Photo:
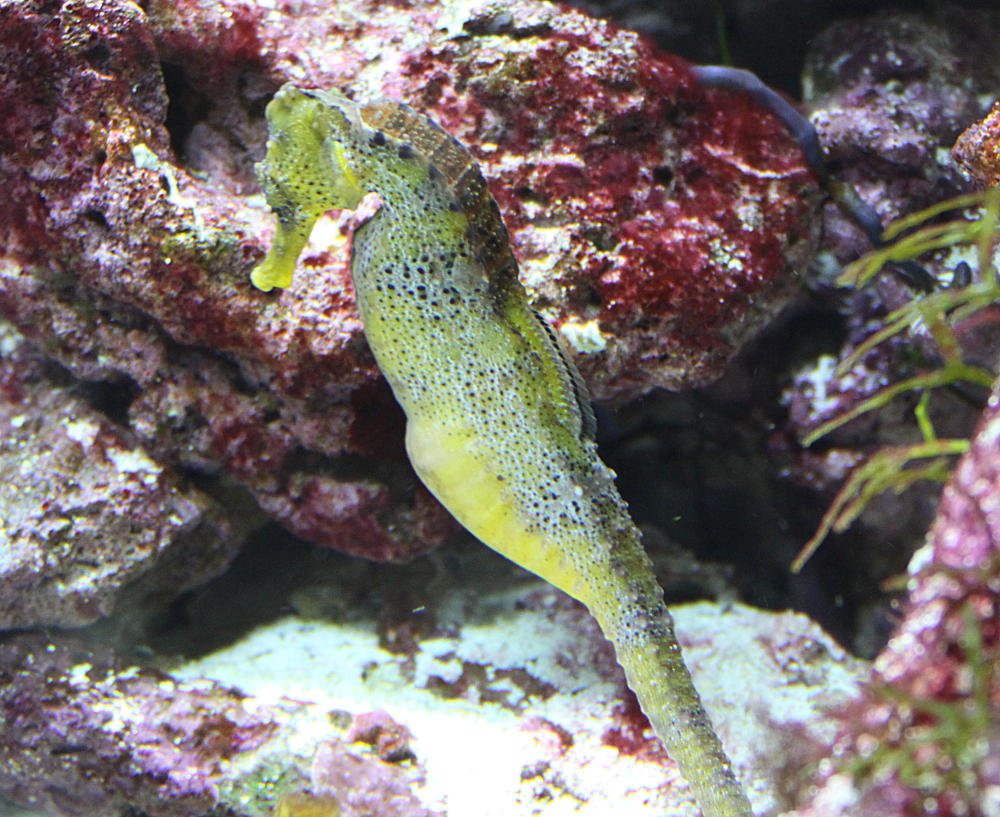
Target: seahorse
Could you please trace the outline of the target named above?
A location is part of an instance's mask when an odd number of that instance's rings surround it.
[[[417,475],[461,524],[484,543],[582,602],[597,620],[655,732],[682,773],[705,817],[752,817],[752,811],[685,666],[672,621],[638,532],[595,445],[593,416],[585,384],[549,326],[529,305],[499,209],[471,153],[430,119],[396,101],[382,100],[358,104],[339,93],[300,89],[287,83],[266,107],[269,133],[265,160],[257,167],[267,200],[277,218],[277,231],[268,255],[252,272],[252,283],[263,291],[290,285],[295,263],[318,216],[328,209],[354,209],[369,190],[382,198],[378,211],[354,232],[351,266],[357,302],[368,344],[407,417],[406,448]]]

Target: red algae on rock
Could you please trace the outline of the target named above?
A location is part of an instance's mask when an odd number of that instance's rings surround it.
[[[813,801],[800,812],[803,817],[865,816],[906,817],[929,814],[947,817],[986,817],[1000,810],[1000,670],[1000,435],[1000,389],[995,388],[969,451],[960,461],[943,494],[939,511],[926,545],[916,553],[909,567],[909,596],[902,621],[874,666],[874,674],[861,699],[844,710],[833,763],[824,768],[840,772],[822,782]],[[831,792],[851,786],[851,795],[836,797]]]
[[[631,397],[657,387],[704,384],[783,300],[813,244],[816,186],[795,144],[773,117],[742,97],[696,87],[684,62],[658,52],[642,38],[574,11],[536,2],[518,2],[498,11],[470,11],[458,3],[394,4],[303,2],[284,12],[234,0],[207,4],[81,0],[61,5],[0,0],[0,46],[11,51],[0,80],[0,179],[13,206],[0,208],[4,272],[0,280],[0,312],[81,382],[122,381],[130,386],[116,409],[157,462],[236,478],[277,521],[305,539],[375,558],[407,558],[434,545],[454,530],[441,508],[419,489],[400,451],[401,417],[378,399],[380,377],[364,344],[349,275],[351,221],[327,218],[304,257],[296,287],[277,299],[252,292],[246,274],[268,244],[268,218],[251,172],[264,142],[263,106],[283,80],[344,89],[356,96],[396,95],[432,116],[474,150],[503,209],[535,305],[561,329],[599,399]]]
[[[685,61],[658,52],[641,37],[569,11],[523,2],[501,15],[486,12],[465,22],[473,41],[453,39],[407,56],[401,75],[384,86],[438,120],[469,144],[482,166],[507,223],[527,288],[538,309],[561,329],[597,399],[634,396],[655,386],[679,387],[701,385],[717,378],[734,351],[783,303],[814,246],[816,184],[796,144],[774,117],[743,95],[698,87]]]
[[[970,126],[961,134],[952,151],[952,155],[961,167],[968,172],[979,187],[1000,186],[1000,102],[997,102],[984,119]]]
[[[441,524],[445,512],[425,498],[413,504],[409,466],[350,432],[357,412],[349,403],[353,390],[376,383],[378,374],[364,346],[350,291],[347,244],[342,245],[339,266],[325,273],[326,285],[304,297],[297,324],[275,319],[269,306],[243,286],[245,270],[262,250],[258,232],[264,217],[241,197],[250,183],[250,147],[263,141],[263,123],[249,114],[271,94],[259,54],[251,60],[253,15],[217,8],[203,40],[194,42],[187,27],[196,6],[182,4],[154,24],[134,3],[68,2],[55,11],[48,4],[0,2],[0,42],[18,56],[6,61],[0,83],[0,108],[9,112],[0,135],[0,177],[14,207],[0,208],[3,256],[0,268],[0,312],[81,382],[120,382],[113,413],[124,418],[158,465],[177,465],[204,473],[230,473],[294,533],[347,551],[382,558],[403,558],[431,547],[453,528]],[[382,431],[366,440],[402,437],[397,414],[364,420]],[[325,503],[331,491],[346,499],[332,508]],[[370,466],[344,465],[344,458],[358,456]],[[339,525],[342,519],[360,519],[353,527]]]

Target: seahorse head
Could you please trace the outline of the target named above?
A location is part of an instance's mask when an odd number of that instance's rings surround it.
[[[305,216],[314,216],[329,209],[354,208],[364,194],[345,148],[358,128],[360,121],[356,104],[340,94],[317,91],[304,91],[289,83],[283,86],[268,105],[266,111],[270,134],[265,160],[255,168],[263,183],[268,203],[282,221],[299,221]]]

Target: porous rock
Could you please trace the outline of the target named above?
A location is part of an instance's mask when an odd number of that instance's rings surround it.
[[[971,185],[951,158],[950,149],[957,135],[984,112],[984,105],[997,86],[996,34],[1000,29],[1000,16],[991,10],[945,7],[924,13],[887,12],[836,22],[814,39],[804,70],[803,94],[835,181],[849,183],[884,224],[952,196],[971,191]],[[829,503],[850,472],[879,446],[918,442],[921,438],[913,412],[919,394],[901,395],[885,408],[864,414],[803,450],[800,441],[825,422],[845,414],[886,387],[941,364],[941,353],[933,337],[919,325],[882,343],[846,368],[840,364],[862,343],[885,326],[886,315],[921,295],[920,287],[898,269],[888,266],[863,290],[834,289],[831,276],[872,248],[869,236],[830,203],[824,213],[824,236],[810,282],[823,299],[847,317],[842,336],[829,339],[823,352],[794,373],[781,399],[789,411],[774,449],[787,457],[780,467],[793,483],[819,493],[821,507]],[[859,569],[854,587],[868,585],[867,596],[883,598],[875,583],[902,570],[933,519],[940,490],[936,483],[924,482],[899,495],[887,492],[868,505],[855,530],[840,541],[826,541],[819,559],[830,557],[827,572]],[[969,436],[980,409],[960,393],[937,389],[927,410],[940,437]],[[994,322],[976,317],[955,328],[966,360],[993,367],[1000,351]],[[918,260],[933,286],[952,286],[958,260],[976,261],[969,247],[957,247],[952,251],[928,254]],[[859,563],[852,550],[870,539],[879,542],[869,562]]]
[[[156,461],[236,478],[268,513],[301,538],[378,559],[406,558],[429,548],[455,530],[447,515],[416,482],[402,451],[402,419],[363,341],[348,272],[352,220],[340,214],[321,222],[289,292],[267,296],[251,289],[247,272],[264,255],[272,224],[251,171],[266,138],[262,107],[283,81],[344,89],[358,97],[390,94],[433,116],[474,151],[502,207],[533,303],[560,328],[599,398],[627,398],[659,385],[682,387],[714,379],[741,343],[783,303],[813,245],[815,185],[797,147],[774,117],[741,96],[698,88],[684,61],[661,54],[640,37],[578,13],[531,1],[473,11],[460,3],[355,5],[305,2],[283,11],[235,0],[221,4],[76,0],[60,4],[0,1],[1,105],[10,112],[0,133],[0,179],[13,206],[1,209],[0,311],[78,380],[126,382],[128,396],[114,407]]]
[[[901,622],[874,665],[873,675],[859,699],[840,712],[841,731],[834,743],[833,763],[822,764],[824,778],[811,800],[800,813],[802,817],[859,817],[876,813],[892,817],[929,813],[987,817],[1000,808],[1000,748],[996,728],[1000,698],[1000,495],[1000,389],[994,389],[969,451],[960,461],[946,488],[926,545],[915,554],[909,566],[908,597]],[[872,758],[868,766],[856,760]]]
[[[375,558],[401,558],[425,549],[453,530],[442,509],[414,485],[402,451],[400,416],[364,347],[344,266],[312,295],[302,321],[284,320],[285,308],[270,306],[246,284],[248,267],[263,253],[265,211],[243,195],[253,183],[248,156],[263,146],[262,104],[274,88],[259,52],[246,44],[260,16],[246,9],[205,11],[220,18],[195,30],[205,38],[192,40],[187,6],[162,10],[157,43],[150,20],[134,3],[110,2],[0,3],[0,44],[11,54],[0,77],[0,105],[11,112],[0,135],[0,175],[12,205],[0,209],[4,253],[0,269],[0,311],[80,383],[112,382],[123,386],[108,410],[131,429],[156,463],[177,465],[201,474],[235,476],[268,512],[304,538]],[[190,107],[202,111],[213,100],[224,107],[223,134],[190,123]],[[197,144],[219,148],[216,164],[199,165]],[[180,78],[200,66],[197,87]],[[188,151],[196,157],[189,166],[181,161]]]
[[[6,325],[0,328],[0,468],[4,480],[0,497],[0,627],[81,626],[107,615],[116,603],[126,600],[142,605],[151,596],[164,601],[223,570],[240,542],[240,525],[233,525],[214,501],[185,482],[173,469],[151,459],[130,435],[68,386],[56,387],[44,359]]]
[[[961,135],[953,147],[952,155],[955,160],[972,178],[977,185],[983,188],[1000,185],[1000,102],[996,102],[985,118],[969,126]]]
[[[884,223],[967,189],[967,184],[947,153],[959,134],[983,114],[998,80],[995,44],[1000,19],[994,11],[942,8],[936,15],[888,12],[837,22],[813,40],[803,73],[803,99],[835,176],[853,185],[861,196],[878,213]],[[828,206],[825,221],[824,247],[831,249],[842,263],[852,260],[871,247],[858,228]]]
[[[435,817],[411,792],[412,774],[396,765],[350,752],[323,712],[314,712],[303,702],[272,700],[265,704],[232,687],[203,679],[179,680],[161,672],[127,665],[108,651],[63,638],[18,635],[0,642],[0,711],[5,725],[0,738],[0,792],[14,803],[60,817],[143,813],[153,817],[194,817],[215,812],[241,817],[272,815],[279,796],[326,802],[344,817],[376,813],[392,817]],[[309,727],[297,738],[295,723],[307,719]]]

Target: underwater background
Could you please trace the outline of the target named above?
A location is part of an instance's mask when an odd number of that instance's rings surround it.
[[[288,292],[265,297],[248,284],[274,229],[253,165],[265,155],[264,106],[284,81],[405,100],[471,148],[501,209],[531,302],[572,354],[594,397],[601,454],[613,469],[665,590],[696,685],[759,815],[1000,815],[998,632],[1000,579],[996,260],[1000,14],[991,3],[799,3],[780,0],[582,4],[439,2],[0,0],[0,678],[0,815],[144,815],[696,815],[686,785],[651,734],[607,643],[581,605],[471,539],[416,479],[403,450],[403,418],[365,343],[349,274],[354,215],[332,211],[319,222]],[[751,70],[779,95],[709,81],[692,66],[724,63]],[[817,548],[797,571],[792,562],[812,538]],[[880,229],[909,216],[896,235]]]

